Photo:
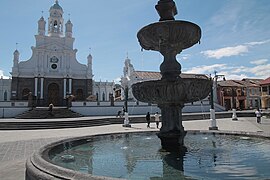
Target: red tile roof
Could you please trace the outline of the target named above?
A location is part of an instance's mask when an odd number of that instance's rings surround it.
[[[161,79],[161,75],[160,72],[143,71],[134,71],[134,74],[135,78],[140,79],[150,79],[154,80]],[[207,78],[207,76],[203,74],[191,74],[181,73],[180,76],[182,78]]]
[[[144,79],[161,79],[161,74],[158,72],[142,71],[134,71],[134,74],[135,78]]]
[[[250,81],[237,80],[233,80],[233,81],[242,85],[246,87],[260,87],[260,85],[254,82]]]
[[[260,85],[265,85],[270,84],[270,77],[268,77],[268,78],[260,82]]]
[[[241,80],[244,81],[245,81],[257,84],[258,86],[262,80],[263,82],[263,79],[257,79],[249,78],[245,78]]]
[[[227,80],[225,81],[219,81],[217,82],[219,86],[226,87],[244,87],[242,84],[238,83],[233,80]]]

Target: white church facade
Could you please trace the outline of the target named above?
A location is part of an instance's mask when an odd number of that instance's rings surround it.
[[[11,100],[23,100],[27,99],[27,95],[31,92],[33,96],[38,99],[38,105],[46,106],[50,103],[61,106],[62,105],[66,105],[66,97],[71,94],[75,96],[77,100],[84,100],[89,96],[93,94],[92,56],[90,54],[87,58],[87,64],[82,64],[77,61],[76,56],[77,50],[73,46],[75,39],[72,35],[73,25],[70,19],[65,23],[63,16],[64,11],[57,0],[56,0],[54,4],[50,7],[48,21],[46,22],[43,16],[39,19],[37,35],[35,35],[36,45],[32,47],[32,55],[30,59],[25,61],[20,61],[20,54],[18,50],[15,50],[13,60],[11,90]]]

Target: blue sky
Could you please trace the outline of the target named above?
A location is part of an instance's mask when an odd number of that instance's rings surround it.
[[[199,73],[212,74],[216,71],[220,74],[225,75],[226,79],[259,78],[266,78],[270,76],[270,0],[175,0],[178,10],[177,20],[185,20],[193,22],[199,25],[202,30],[202,35],[201,44],[197,44],[181,53],[177,58],[182,66],[182,72],[189,73]],[[154,7],[158,0],[59,0],[59,4],[63,7],[65,21],[69,19],[68,13],[73,24],[73,36],[75,40],[74,48],[78,49],[77,56],[77,60],[81,63],[86,64],[89,52],[91,52],[93,59],[93,72],[95,81],[111,81],[119,79],[123,74],[124,61],[128,55],[136,70],[151,71],[159,71],[159,66],[163,58],[158,52],[148,51],[141,52],[141,48],[136,37],[137,33],[142,27],[154,22],[158,21],[159,18]],[[35,39],[34,37],[37,33],[37,22],[42,15],[41,11],[44,11],[43,15],[46,21],[49,15],[49,9],[55,0],[0,0],[0,20],[1,24],[0,33],[0,76],[8,77],[12,67],[13,52],[16,48],[16,43],[18,43],[17,48],[20,53],[20,60],[29,60],[32,54],[31,46],[35,46]]]

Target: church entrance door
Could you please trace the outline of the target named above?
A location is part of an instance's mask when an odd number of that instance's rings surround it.
[[[48,87],[48,104],[52,103],[55,106],[59,105],[59,98],[60,100],[59,93],[59,85],[55,83],[51,83]]]

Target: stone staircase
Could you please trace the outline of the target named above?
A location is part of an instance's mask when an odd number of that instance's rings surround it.
[[[54,120],[46,121],[30,121],[24,120],[26,121],[10,122],[2,122],[0,125],[0,130],[25,130],[44,129],[53,129],[72,128],[78,128],[85,127],[100,126],[113,124],[107,119],[96,119],[94,120],[77,120],[72,121],[64,120],[58,121]]]
[[[20,114],[14,118],[21,119],[47,119],[64,118],[71,118],[82,117],[82,115],[78,113],[74,112],[67,108],[63,107],[57,107],[53,108],[52,113],[50,113],[47,107],[38,107]]]
[[[71,111],[66,108],[59,108],[62,110],[58,110],[56,107],[54,110],[55,115],[52,118],[49,114],[48,108],[44,108],[41,111],[39,107],[30,111],[21,114],[21,117],[16,117],[21,119],[2,120],[0,124],[0,130],[17,130],[50,129],[73,128],[87,127],[108,125],[117,124],[123,124],[125,118],[108,117],[104,117],[86,118],[88,117],[71,119],[68,118],[56,119],[57,118],[65,116],[70,116],[68,113],[79,116],[81,115],[75,113]],[[201,114],[203,113],[188,113],[183,115],[183,121],[196,120],[206,120],[210,118],[209,113]],[[140,116],[133,116],[129,117],[129,119],[131,124],[138,123],[146,123],[145,118],[145,114]],[[232,112],[216,112],[216,119],[223,118],[227,118],[230,120],[232,116]],[[253,111],[247,112],[242,112],[237,111],[237,117],[255,117],[255,113]],[[151,117],[151,122],[154,122],[154,117]],[[30,117],[36,119],[38,120],[30,120]],[[23,115],[25,118],[25,120],[22,119]],[[41,118],[46,119],[48,120],[42,120]],[[37,119],[40,118],[40,121]]]

